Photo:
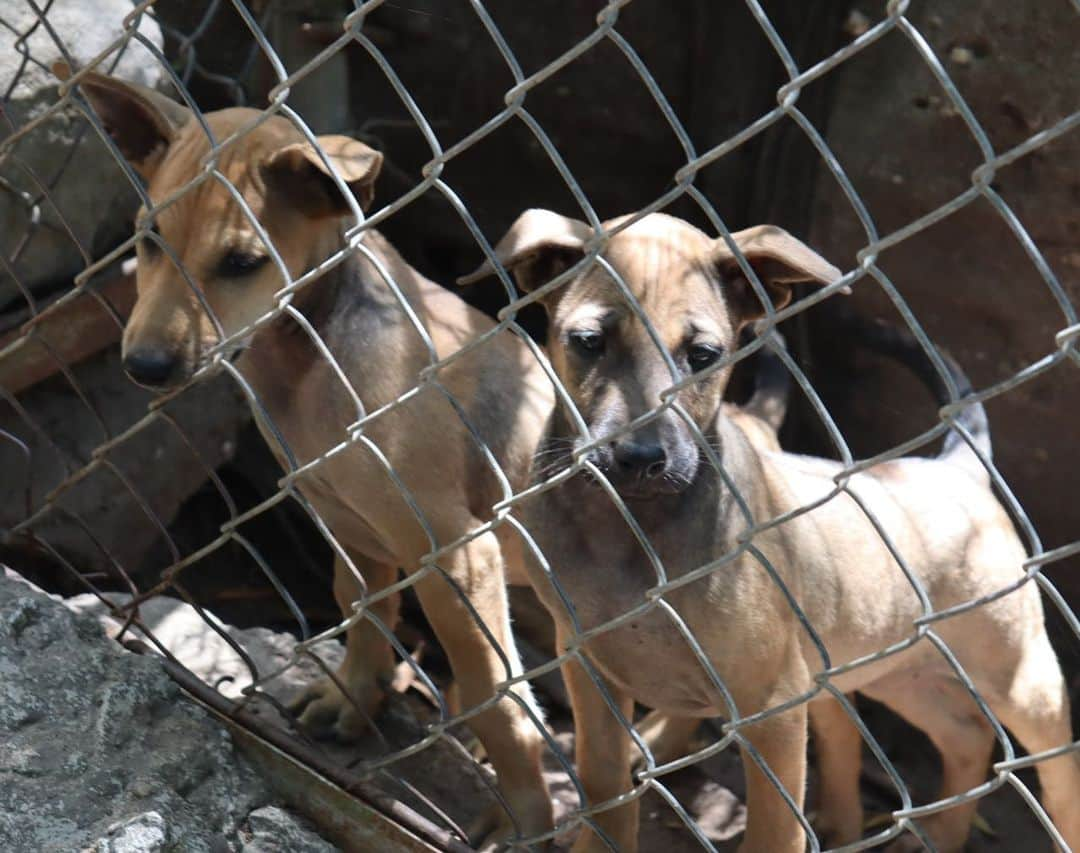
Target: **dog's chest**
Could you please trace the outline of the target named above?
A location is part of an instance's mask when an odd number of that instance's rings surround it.
[[[352,551],[382,563],[395,564],[399,561],[392,547],[365,518],[365,513],[348,502],[349,489],[342,487],[340,481],[366,482],[366,467],[356,451],[339,455],[334,466],[324,464],[311,469],[296,480],[300,494],[313,508],[341,545]],[[317,457],[330,445],[318,435],[313,442],[311,431],[304,429],[292,412],[270,411],[277,431],[268,430],[262,422],[258,423],[261,433],[284,470],[291,470],[294,464],[279,445],[279,438],[284,441],[297,464],[302,465]]]
[[[572,603],[582,631],[611,626],[589,640],[585,648],[591,661],[613,682],[645,704],[699,717],[726,713],[723,698],[696,657],[679,625],[679,621],[696,633],[702,624],[725,624],[725,580],[714,575],[665,592],[661,604],[651,595],[662,583],[648,552],[639,545],[618,510],[604,508],[605,495],[585,493],[588,506],[579,501],[565,501],[556,496],[527,503],[523,519],[550,565],[551,575]],[[708,562],[714,552],[710,540],[674,524],[650,532],[649,538],[669,582]],[[540,596],[567,630],[572,627],[552,583],[532,564],[532,581]],[[713,639],[702,638],[712,656],[726,657]]]
[[[614,630],[602,633],[587,642],[585,649],[589,658],[608,679],[640,703],[670,712],[692,716],[723,716],[728,712],[723,696],[696,657],[692,647],[671,616],[673,611],[681,616],[686,608],[674,603],[671,611],[662,606],[631,617]],[[721,672],[720,677],[726,680],[726,673]]]
[[[381,563],[393,565],[399,562],[393,547],[381,537],[376,529],[366,521],[362,514],[344,503],[340,496],[340,490],[316,477],[305,477],[300,480],[300,490],[303,496],[311,502],[319,515],[342,544],[351,551]]]

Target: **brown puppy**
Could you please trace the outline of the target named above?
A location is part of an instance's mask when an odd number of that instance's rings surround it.
[[[366,423],[360,440],[339,449],[294,482],[332,531],[372,594],[396,582],[399,567],[414,573],[433,549],[444,548],[484,525],[504,491],[451,401],[455,399],[516,489],[524,484],[542,425],[552,405],[551,383],[523,343],[502,333],[452,363],[399,404]],[[412,269],[376,231],[367,230],[354,253],[294,295],[289,312],[232,341],[238,368],[257,398],[256,421],[284,466],[305,465],[345,441],[350,423],[407,395],[432,359],[449,356],[493,327],[490,320]],[[137,383],[156,388],[177,386],[206,364],[208,350],[271,312],[285,283],[256,229],[223,183],[211,177],[156,214],[155,227],[191,279],[191,285],[167,253],[147,239],[138,248],[137,300],[123,337],[123,366]],[[350,209],[317,153],[288,121],[275,116],[222,149],[215,166],[246,201],[294,280],[344,248]],[[499,682],[521,671],[508,619],[503,567],[518,544],[502,525],[440,555],[437,566],[468,598],[500,648],[486,638],[457,590],[435,571],[416,583],[417,595],[450,659],[465,709],[490,701]],[[123,153],[147,181],[149,198],[158,205],[202,173],[209,146],[202,127],[185,108],[158,94],[90,73],[79,83]],[[525,835],[549,830],[553,812],[540,767],[542,736],[517,700],[505,698],[469,719],[496,768],[502,789]],[[347,685],[352,703],[327,679],[304,699],[302,722],[324,733],[353,737],[376,710],[395,662],[390,644],[370,620],[361,618],[348,630],[346,659],[337,676]],[[358,141],[335,135],[318,139],[330,164],[364,208],[370,203],[382,156]],[[335,563],[334,593],[346,617],[362,594],[361,580],[340,556]],[[228,109],[203,116],[218,141],[227,139],[259,116],[253,109]],[[397,594],[368,605],[370,611],[390,630],[397,618]],[[430,350],[383,275],[399,287],[434,349]],[[494,838],[510,832],[503,816],[482,829]],[[305,324],[322,340],[341,373],[315,345]],[[536,712],[527,683],[513,691]],[[408,504],[398,483],[407,490],[419,513]]]
[[[785,418],[790,387],[790,374],[780,358],[770,347],[785,349],[784,337],[775,330],[768,334],[772,342],[759,354],[752,397],[741,406],[726,402],[722,404],[724,416],[736,423],[756,449],[762,451],[781,451],[778,434]],[[634,726],[649,748],[656,763],[663,764],[685,756],[692,750],[693,737],[703,721],[699,717],[674,715],[653,709]],[[642,766],[639,755],[635,766]]]
[[[928,636],[906,646],[925,608],[859,503],[872,511],[938,612],[1007,587],[1023,577],[1024,550],[975,455],[954,438],[941,459],[905,458],[851,476],[848,493],[832,494],[839,463],[757,449],[725,413],[719,400],[731,368],[707,369],[735,345],[739,328],[763,312],[729,246],[670,216],[651,214],[610,238],[602,254],[632,292],[683,377],[702,376],[677,394],[678,402],[715,451],[757,525],[816,503],[816,507],[754,534],[751,545],[771,564],[838,667],[900,643],[894,653],[829,678],[840,692],[857,690],[882,701],[928,733],[944,757],[943,797],[966,791],[984,781],[995,736],[950,665]],[[595,629],[650,601],[654,605],[580,645],[626,719],[634,700],[676,716],[728,715],[727,701],[678,629],[668,606],[680,616],[725,684],[742,718],[811,694],[826,663],[762,561],[739,545],[749,524],[732,494],[694,439],[685,421],[669,408],[629,433],[625,427],[658,406],[673,376],[644,325],[602,266],[595,263],[543,298],[550,318],[550,359],[597,443],[589,449],[561,405],[553,414],[540,448],[562,449],[566,466],[579,447],[614,486],[662,561],[670,582],[711,564],[714,570],[664,593],[662,607],[649,596],[658,574],[618,509],[585,471],[523,505],[521,515],[573,605],[583,631]],[[1028,582],[1012,593],[933,625],[1000,720],[1031,753],[1070,742],[1069,703],[1058,663],[1046,635],[1038,589]],[[852,728],[826,693],[765,717],[740,729],[800,809],[803,800],[808,709],[823,735],[822,770],[834,814],[859,814],[857,772],[851,784]],[[581,666],[564,667],[575,712],[578,766],[591,807],[630,791],[631,741]],[[593,232],[586,224],[542,210],[521,215],[496,251],[526,290],[536,288],[579,259]],[[834,282],[838,270],[782,230],[763,225],[734,235],[741,252],[778,306],[787,302],[794,282]],[[802,852],[807,841],[799,819],[749,754],[745,754],[748,819],[742,850],[764,853]],[[1071,753],[1037,763],[1044,803],[1066,842],[1080,850],[1080,758]],[[918,821],[940,851],[958,851],[968,834],[973,801]],[[622,851],[636,850],[637,799],[597,815],[598,825]],[[562,644],[575,644],[570,620],[546,573],[529,561],[534,588],[557,620]],[[605,849],[597,835],[584,829],[575,851]],[[853,840],[860,828],[857,819],[840,828]],[[907,850],[915,839],[906,835],[896,846]]]

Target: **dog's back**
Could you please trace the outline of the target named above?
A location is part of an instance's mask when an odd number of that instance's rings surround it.
[[[788,453],[764,453],[763,457],[773,490],[785,496],[787,505],[810,505],[820,501],[841,483],[844,490],[819,508],[789,522],[802,528],[801,541],[820,543],[801,552],[804,563],[821,563],[819,576],[832,575],[836,588],[829,591],[830,603],[814,621],[815,590],[806,589],[807,615],[828,634],[830,624],[850,624],[852,619],[873,623],[873,644],[901,641],[927,604],[940,611],[1012,586],[1021,579],[1025,552],[1006,512],[989,488],[989,476],[981,460],[993,458],[988,421],[981,403],[972,403],[958,413],[956,421],[968,438],[951,431],[936,457],[905,457],[886,461],[843,478],[844,465],[836,461]],[[901,362],[923,381],[942,406],[952,401],[948,384],[915,337],[902,328],[849,316],[842,325],[854,344]],[[941,627],[945,633],[964,632],[969,622],[992,619],[1016,606],[1016,599],[1001,609],[989,603],[971,616]],[[939,354],[960,397],[971,393],[971,384],[949,352],[939,349]],[[849,644],[838,634],[832,649],[837,663],[869,653],[873,649]],[[1031,588],[1018,593],[1032,619],[1042,620],[1037,593]],[[894,584],[896,571],[909,571],[913,583]],[[859,568],[830,573],[830,563]],[[849,614],[831,604],[847,602],[855,608]],[[1012,617],[1005,614],[1006,629]]]

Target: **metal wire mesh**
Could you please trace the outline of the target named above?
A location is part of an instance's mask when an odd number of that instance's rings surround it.
[[[933,843],[916,821],[1007,786],[1016,788],[1049,837],[1065,850],[1065,841],[1017,772],[1059,754],[1021,755],[939,632],[941,624],[997,600],[1025,584],[1036,584],[1078,637],[1080,624],[1042,568],[1080,553],[1080,540],[1046,551],[1019,498],[957,420],[967,407],[999,397],[1051,370],[1080,365],[1080,321],[1067,291],[993,181],[1000,170],[1076,129],[1078,111],[1005,150],[997,150],[928,41],[907,16],[909,3],[890,0],[881,18],[841,49],[806,68],[799,67],[760,2],[746,4],[788,75],[772,108],[728,139],[699,151],[656,78],[617,27],[629,0],[607,3],[596,16],[596,28],[555,59],[527,73],[481,0],[467,3],[513,78],[500,110],[456,142],[442,139],[378,44],[367,20],[383,1],[321,9],[323,45],[298,61],[273,39],[275,15],[299,11],[280,3],[212,2],[178,24],[167,5],[145,0],[116,24],[118,35],[89,61],[77,62],[65,46],[79,35],[52,29],[48,5],[32,6],[36,23],[77,70],[51,105],[8,131],[0,155],[13,161],[47,121],[74,107],[119,163],[144,206],[134,234],[95,258],[85,245],[72,287],[41,300],[23,280],[18,258],[36,231],[65,216],[50,196],[66,175],[34,176],[35,192],[19,194],[28,212],[26,229],[5,258],[5,270],[21,293],[23,325],[0,348],[0,364],[39,346],[67,381],[71,418],[96,418],[102,434],[94,446],[72,453],[22,406],[20,390],[0,389],[26,429],[0,436],[20,461],[26,482],[23,516],[6,531],[6,542],[28,541],[104,601],[115,618],[182,665],[147,624],[139,608],[164,592],[190,603],[248,670],[241,703],[248,709],[270,704],[290,720],[290,732],[314,755],[321,749],[274,696],[272,685],[307,661],[337,679],[319,649],[365,622],[385,638],[435,702],[436,716],[404,746],[379,733],[378,749],[360,754],[351,770],[410,788],[396,767],[440,743],[460,752],[460,726],[502,703],[513,702],[542,736],[547,749],[584,800],[584,791],[564,745],[549,733],[534,704],[515,688],[574,660],[583,667],[644,757],[632,790],[613,801],[584,803],[548,832],[514,839],[525,848],[587,824],[601,834],[593,816],[651,792],[659,794],[704,850],[716,848],[669,784],[670,775],[736,745],[784,790],[745,733],[747,727],[830,693],[855,724],[901,800],[883,828],[844,849],[868,849],[910,832],[932,849]],[[616,234],[680,199],[692,201],[737,255],[731,231],[698,183],[700,172],[785,120],[799,128],[841,190],[865,233],[864,245],[843,277],[777,311],[751,266],[739,260],[766,310],[756,340],[722,356],[717,371],[755,355],[773,327],[849,287],[883,290],[952,394],[933,425],[915,438],[867,459],[856,459],[825,405],[794,357],[778,353],[816,413],[842,464],[828,495],[774,518],[756,518],[718,455],[677,398],[701,377],[684,377],[630,287],[602,253]],[[672,378],[659,406],[623,428],[634,431],[670,410],[679,417],[738,502],[743,524],[737,549],[693,570],[671,573],[618,491],[586,456],[612,435],[595,438],[520,320],[521,312],[595,265],[606,271],[663,356]],[[288,121],[317,149],[320,141],[290,96],[307,80],[348,50],[361,48],[381,71],[431,153],[418,180],[392,200],[364,213],[339,174],[332,176],[356,219],[332,254],[299,275],[290,269],[243,190],[228,179],[221,160],[275,115]],[[598,481],[655,570],[655,581],[639,605],[600,625],[580,626],[569,595],[559,590],[574,628],[565,652],[523,672],[445,565],[451,554],[498,531],[522,541],[558,588],[558,578],[515,511],[526,501],[585,471]],[[799,107],[802,91],[892,33],[908,39],[969,131],[981,158],[965,191],[901,227],[883,234],[820,130]],[[1062,315],[1044,355],[1002,380],[962,397],[928,333],[878,263],[881,254],[979,200],[991,205],[1022,247]],[[851,482],[856,474],[929,445],[952,431],[977,453],[1027,545],[1028,556],[1014,584],[947,608],[935,609],[931,595]],[[188,384],[153,399],[137,420],[117,424],[40,331],[74,305],[96,300],[119,333],[124,313],[95,284],[142,241],[155,243],[171,258],[216,326],[219,340]],[[529,109],[529,93],[603,42],[617,47],[656,105],[684,155],[668,189],[616,227],[606,227],[555,141]],[[852,661],[836,661],[760,546],[760,536],[845,494],[854,500],[894,555],[897,567],[920,600],[922,612],[903,641]],[[992,728],[1002,751],[987,782],[962,793],[918,805],[905,780],[833,680],[918,643],[934,645]],[[446,175],[453,161],[511,122],[527,129],[564,183],[592,234],[579,261],[531,293],[521,293],[494,254],[492,234],[485,233]],[[701,640],[667,598],[670,594],[743,558],[753,559],[778,585],[819,657],[811,688],[761,711],[741,712]],[[653,612],[663,613],[728,707],[717,740],[686,757],[659,764],[582,649],[584,643]],[[371,232],[433,190],[475,239],[477,254],[493,262],[507,298],[494,326],[441,357],[425,324],[370,241]],[[511,334],[537,357],[581,436],[569,463],[518,489],[446,380],[447,370]],[[149,52],[200,123],[210,144],[197,176],[164,198],[152,199],[78,89],[84,68],[109,72],[134,44]],[[237,331],[226,333],[202,292],[197,270],[184,270],[178,252],[153,231],[154,219],[207,184],[223,186],[268,250],[282,281],[272,310]],[[486,521],[450,536],[435,527],[371,432],[424,392],[438,394],[453,407],[499,487]],[[365,394],[295,301],[336,269],[362,259],[372,266],[410,324],[426,361],[403,390],[368,411]],[[357,447],[366,450],[400,491],[429,545],[404,577],[369,593],[346,533],[320,514],[307,489]],[[245,340],[287,317],[331,367],[351,416],[336,443],[315,453],[299,451],[232,357]],[[446,583],[496,651],[503,669],[495,696],[460,710],[377,614],[384,601],[425,581]],[[270,492],[242,510],[176,414],[186,398],[221,374],[242,394],[286,470]],[[287,502],[298,504],[361,590],[349,616],[317,632],[270,559],[244,533],[245,526]],[[209,555],[237,547],[257,566],[284,603],[300,641],[286,659],[263,665],[188,591],[187,579]],[[126,445],[158,430],[186,444],[198,478],[211,483],[230,515],[211,538],[186,553],[169,535],[169,521],[141,495],[140,472],[117,462]],[[68,498],[89,478],[108,475],[157,532],[170,554],[149,584],[102,544],[107,577],[88,575],[51,542],[59,529],[75,529],[96,542],[94,517]],[[259,113],[226,138],[216,138],[190,92],[197,83],[216,94],[215,106],[250,103]],[[436,842],[450,847],[467,839],[435,798],[420,795]],[[220,71],[207,35],[223,15],[240,22],[235,53]],[[61,460],[48,487],[30,486],[35,454]],[[802,791],[782,791],[814,850],[822,848],[800,805]],[[32,31],[16,31],[23,64],[43,65],[26,46]],[[104,579],[123,582],[125,600],[102,592]],[[155,42],[141,26],[149,17],[165,36]],[[270,70],[267,86],[255,81],[259,64]],[[483,774],[504,808],[513,808]]]

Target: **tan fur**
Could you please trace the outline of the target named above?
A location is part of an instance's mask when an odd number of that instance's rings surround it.
[[[912,637],[921,601],[855,499],[844,493],[753,537],[753,544],[784,582],[828,652],[830,666],[842,665]],[[988,594],[1021,579],[1024,550],[985,475],[946,461],[909,457],[851,476],[849,490],[873,513],[939,610]],[[811,692],[826,663],[764,565],[746,551],[702,578],[664,594],[701,646],[745,717]],[[656,405],[671,380],[660,354],[605,272],[596,263],[544,298],[550,317],[551,360],[601,446],[593,452],[598,468],[620,474],[604,453],[607,443],[627,440],[618,430]],[[740,327],[762,311],[727,247],[680,220],[654,213],[611,238],[603,254],[640,304],[674,359],[682,365],[694,341],[703,337],[731,348]],[[1068,694],[1045,631],[1038,588],[1029,582],[1008,595],[933,625],[999,718],[1030,752],[1061,746],[1071,740]],[[582,473],[523,505],[523,517],[587,632],[641,605],[658,581],[652,565],[609,498]],[[660,418],[636,431],[664,443],[666,466],[680,465],[685,484],[675,489],[651,467],[621,488],[625,503],[659,555],[670,581],[735,550],[747,522],[713,467],[685,455],[686,425]],[[943,798],[969,789],[985,779],[993,735],[942,654],[925,637],[910,648],[836,675],[832,685],[880,699],[927,732],[944,756]],[[581,646],[625,715],[635,700],[675,717],[727,715],[727,704],[667,614],[656,607]],[[728,371],[722,368],[679,395],[759,524],[828,497],[842,468],[835,462],[791,455],[753,443],[720,403]],[[857,781],[858,741],[846,716],[822,694],[740,730],[798,806],[802,807],[808,723],[822,736],[825,801],[820,809],[832,844],[854,841],[862,828]],[[631,743],[580,666],[565,667],[575,714],[578,765],[590,806],[630,790]],[[590,228],[545,211],[524,213],[498,247],[498,256],[528,289],[580,259]],[[793,238],[774,228],[757,228],[734,236],[770,296],[782,303],[793,281],[835,281],[840,273]],[[748,819],[743,853],[796,853],[807,844],[800,822],[747,752]],[[1070,754],[1038,763],[1043,803],[1072,849],[1080,849],[1080,758]],[[965,842],[974,805],[968,804],[918,821],[940,851],[958,851]],[[637,801],[598,814],[597,823],[621,851],[637,850]],[[530,562],[532,584],[555,618],[563,645],[574,643],[570,620],[546,573]],[[559,408],[540,447],[565,445],[564,464],[581,441]],[[602,349],[583,352],[574,334],[607,316]],[[607,848],[587,829],[574,845],[576,853]]]
[[[355,601],[396,581],[399,568],[414,574],[430,551],[456,541],[485,524],[503,489],[447,396],[454,398],[496,458],[514,490],[523,488],[540,431],[552,406],[552,387],[526,346],[510,335],[499,335],[444,369],[405,402],[366,424],[362,438],[297,480],[298,491],[328,525],[360,573],[336,559],[334,592],[345,616],[352,616]],[[368,414],[392,403],[416,384],[418,374],[436,358],[446,358],[494,326],[489,319],[411,268],[376,231],[366,231],[362,245],[403,292],[435,348],[430,354],[373,261],[359,251],[296,294],[294,301],[335,358]],[[223,149],[216,167],[242,195],[295,279],[340,249],[350,209],[328,178],[328,169],[290,123],[275,116]],[[305,464],[340,444],[360,414],[351,394],[296,320],[284,314],[234,344],[238,368],[274,427],[257,417],[264,435],[282,463]],[[491,698],[497,684],[522,671],[508,621],[505,585],[506,563],[521,559],[516,539],[505,524],[442,555],[437,566],[466,595],[500,648],[488,641],[457,591],[432,568],[414,589],[453,666],[458,691],[466,710]],[[266,254],[255,228],[220,182],[211,178],[156,215],[156,225],[229,337],[272,310],[284,279],[271,261],[244,275],[221,274],[229,253]],[[166,386],[184,382],[202,366],[221,336],[193,289],[167,255],[141,242],[137,276],[138,300],[123,336],[125,366],[139,374],[139,357],[153,354],[175,360]],[[147,179],[150,199],[157,204],[199,176],[209,145],[197,121],[168,121],[156,112],[156,96],[92,74],[82,87]],[[542,735],[518,702],[507,697],[470,720],[494,765],[503,791],[524,834],[544,832],[552,825],[552,807],[540,770]],[[338,674],[350,693],[348,699],[329,680],[314,686],[299,704],[302,723],[323,734],[354,738],[377,710],[395,662],[387,638],[366,618],[348,631],[346,659]],[[336,137],[321,140],[332,165],[361,204],[369,200],[382,156],[355,140]],[[254,110],[230,109],[204,116],[216,139],[225,140],[256,118]],[[510,834],[510,820],[499,810],[476,829],[489,843]],[[397,618],[396,594],[371,605],[370,610],[391,631]],[[527,683],[512,689],[539,716]],[[404,498],[395,477],[416,500],[423,524]],[[395,476],[388,474],[372,445],[384,456]]]
[[[701,718],[678,716],[653,709],[634,726],[648,747],[656,764],[661,765],[686,756],[694,749],[693,737],[701,724]],[[756,395],[743,407],[726,402],[722,403],[723,415],[738,426],[752,446],[759,451],[781,452],[778,434],[786,409],[786,399],[777,399],[774,394]],[[636,770],[645,766],[639,755],[634,763]],[[858,747],[858,732],[849,720],[845,720],[855,735]],[[839,728],[845,721],[840,720],[833,723]]]

